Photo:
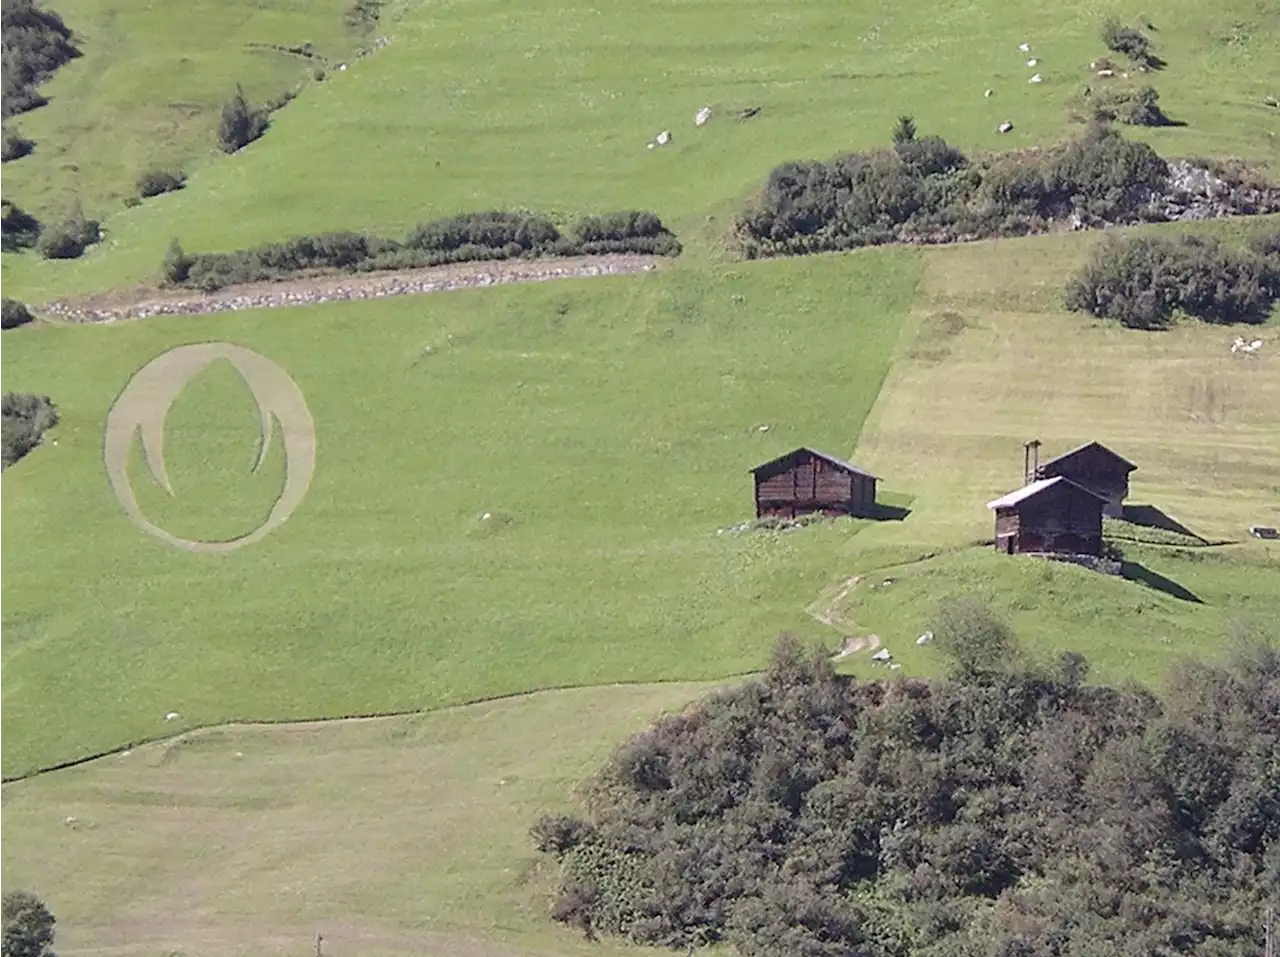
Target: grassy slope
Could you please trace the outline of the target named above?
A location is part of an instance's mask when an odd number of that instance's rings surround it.
[[[4,474],[5,775],[175,729],[162,716],[176,709],[187,723],[343,714],[425,707],[546,686],[628,680],[713,677],[756,668],[778,629],[816,627],[802,613],[852,529],[843,524],[801,536],[716,536],[716,529],[752,516],[749,467],[805,441],[847,452],[878,392],[919,274],[915,256],[877,254],[449,294],[194,320],[161,319],[111,327],[34,329],[5,334],[5,388],[55,393],[63,418],[56,440]],[[318,466],[308,497],[287,525],[257,545],[221,557],[184,554],[134,530],[109,490],[102,465],[102,428],[107,409],[134,369],[174,344],[224,338],[258,350],[289,370],[307,397],[318,431]],[[233,372],[214,368],[192,384],[173,410],[166,460],[180,498],[156,514],[178,531],[231,536],[257,523],[278,488],[280,469],[248,478],[257,443],[252,401]],[[135,487],[150,483],[135,464]]]
[[[138,173],[156,167],[206,168],[220,161],[214,137],[221,106],[240,82],[251,102],[262,103],[310,79],[315,64],[296,56],[247,46],[266,42],[294,47],[310,41],[317,53],[341,59],[354,47],[355,37],[343,25],[344,0],[221,0],[215,3],[156,3],[149,0],[56,0],[51,4],[73,31],[84,56],[61,69],[42,89],[51,104],[10,121],[37,142],[35,154],[4,166],[5,196],[44,219],[60,218],[77,196],[90,216],[102,216],[119,208],[119,201],[132,194]]]
[[[916,495],[908,521],[868,527],[834,570],[840,582],[857,574],[868,577],[834,605],[853,633],[877,632],[908,670],[936,670],[937,660],[913,646],[941,596],[972,590],[1009,614],[1025,637],[1045,651],[1069,647],[1087,652],[1105,678],[1158,678],[1171,655],[1221,641],[1235,616],[1280,617],[1280,549],[1248,538],[1248,524],[1280,524],[1280,337],[1275,323],[1259,331],[1270,351],[1248,361],[1230,355],[1230,343],[1239,330],[1188,322],[1160,335],[1133,331],[1060,311],[1061,287],[1098,237],[1060,236],[929,251],[919,297],[904,331],[895,365],[857,445],[856,460]],[[1040,438],[1042,460],[1096,437],[1137,462],[1129,502],[1155,506],[1208,540],[1243,543],[1226,549],[1176,550],[1126,545],[1134,560],[1201,597],[1205,605],[1188,603],[1133,582],[1114,580],[1077,569],[965,552],[905,568],[894,567],[932,554],[964,549],[993,536],[991,514],[983,504],[1021,484],[1024,441]],[[1261,222],[1207,227],[1219,234],[1268,227]],[[901,575],[903,582],[879,591],[866,586]],[[828,601],[842,589],[828,588]]]
[[[4,281],[28,301],[151,279],[171,236],[179,235],[190,250],[220,249],[333,228],[364,228],[399,233],[421,218],[477,208],[522,206],[562,214],[618,208],[653,208],[680,230],[694,260],[712,255],[735,207],[779,161],[883,143],[898,113],[913,112],[923,131],[937,131],[967,148],[999,148],[1045,141],[1065,130],[1067,99],[1088,76],[1087,63],[1102,52],[1096,29],[1105,12],[1155,17],[1160,51],[1170,64],[1157,80],[1167,111],[1189,125],[1145,133],[1165,152],[1231,154],[1274,160],[1280,155],[1273,111],[1261,101],[1280,84],[1280,12],[1250,0],[1163,0],[1155,8],[1001,4],[978,0],[944,6],[920,2],[849,4],[713,0],[599,7],[544,0],[515,5],[489,0],[441,3],[401,0],[387,6],[382,27],[392,44],[321,85],[281,112],[268,136],[236,156],[202,167],[184,192],[110,218],[106,245],[70,265],[4,256]],[[1030,86],[1018,43],[1032,41],[1046,82]],[[675,132],[672,146],[648,152],[644,143],[666,127]],[[696,130],[692,114],[706,103],[720,111],[709,126]],[[749,104],[764,107],[757,118],[739,124],[731,112]],[[994,133],[1005,118],[1017,124],[1010,137]]]
[[[970,549],[905,565],[882,568],[863,576],[837,604],[844,617],[876,635],[910,674],[940,674],[945,664],[933,646],[917,647],[914,639],[933,625],[938,600],[958,595],[981,600],[1012,624],[1030,654],[1045,661],[1068,649],[1085,653],[1098,680],[1113,681],[1132,678],[1159,686],[1170,663],[1180,656],[1200,656],[1228,640],[1237,622],[1269,625],[1280,620],[1280,548],[1272,547],[1187,550],[1130,546],[1124,557],[1190,593],[1198,601],[1124,578],[1103,576],[1077,566],[1032,560],[1012,560],[986,549]],[[867,662],[858,660],[856,670],[864,675],[875,673]]]
[[[612,957],[638,951],[608,941],[593,944],[547,920],[552,872],[532,851],[527,828],[540,812],[563,807],[575,785],[599,766],[615,742],[661,711],[677,709],[706,690],[694,685],[602,688],[550,693],[410,718],[300,727],[218,729],[3,787],[5,889],[24,886],[44,896],[58,918],[58,953],[94,953],[133,957],[180,953],[188,957],[273,957],[312,952],[316,932],[324,933],[326,955],[447,957]]]

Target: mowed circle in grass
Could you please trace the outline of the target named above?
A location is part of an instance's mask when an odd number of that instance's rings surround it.
[[[132,521],[144,531],[176,547],[192,551],[215,553],[227,552],[257,542],[286,522],[304,498],[315,469],[316,439],[314,423],[302,393],[292,379],[279,365],[251,350],[222,341],[179,346],[156,357],[135,374],[108,413],[103,458],[112,489]],[[182,392],[197,375],[218,360],[228,360],[243,379],[256,403],[260,419],[260,442],[253,473],[262,469],[271,448],[273,423],[278,423],[283,442],[285,478],[266,519],[249,532],[226,540],[206,540],[177,536],[145,516],[129,477],[130,458],[136,436],[140,438],[145,462],[157,484],[172,498],[177,495],[165,465],[164,449],[167,415]]]

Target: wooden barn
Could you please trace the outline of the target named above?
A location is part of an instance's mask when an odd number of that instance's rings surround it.
[[[769,516],[790,518],[817,512],[838,515],[871,515],[875,510],[877,477],[847,462],[811,449],[803,447],[753,468],[757,518]]]
[[[1102,550],[1102,519],[1105,502],[1102,497],[1061,476],[1037,480],[987,504],[995,513],[995,548],[1007,554],[1042,553],[1100,555]]]
[[[1119,518],[1123,513],[1123,503],[1129,492],[1129,475],[1138,467],[1121,456],[1097,442],[1090,442],[1041,464],[1034,464],[1028,472],[1027,481],[1057,477],[1063,477],[1105,499],[1104,514]],[[1032,455],[1040,444],[1036,442],[1027,445]]]

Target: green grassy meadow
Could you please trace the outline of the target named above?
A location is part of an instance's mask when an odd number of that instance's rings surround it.
[[[849,450],[879,391],[920,274],[919,258],[894,253],[496,289],[215,317],[160,319],[91,328],[33,328],[5,334],[5,388],[56,394],[64,421],[51,442],[4,474],[5,775],[177,730],[164,714],[177,710],[182,725],[409,710],[552,686],[710,677],[756,669],[780,628],[819,630],[802,612],[855,525],[843,522],[807,535],[718,536],[716,530],[755,516],[749,468],[802,442]],[[316,474],[306,498],[286,526],[254,546],[220,556],[184,553],[136,530],[111,492],[101,459],[105,413],[136,368],[175,344],[228,340],[256,349],[289,371],[307,398],[319,437]],[[279,460],[250,475],[259,437],[252,397],[226,363],[194,379],[170,413],[165,460],[178,497],[167,502],[137,459],[131,476],[147,515],[175,534],[229,539],[259,524],[281,485]]]
[[[94,326],[42,323],[3,334],[3,389],[50,394],[63,422],[3,479],[3,776],[3,786],[5,884],[42,893],[58,915],[60,954],[207,956],[309,953],[321,931],[327,957],[425,954],[502,957],[624,952],[616,943],[589,944],[546,919],[551,877],[530,851],[526,828],[540,811],[558,806],[626,733],[705,692],[707,684],[760,668],[779,630],[836,647],[844,635],[878,634],[909,675],[940,673],[936,649],[913,644],[940,597],[977,594],[1009,618],[1033,655],[1084,650],[1098,679],[1156,681],[1178,654],[1214,654],[1238,618],[1280,619],[1280,552],[1245,535],[1249,523],[1280,524],[1280,324],[1255,330],[1268,343],[1253,361],[1229,355],[1237,329],[1186,323],[1156,335],[1063,312],[1061,288],[1100,237],[1075,234],[927,249],[888,248],[786,261],[737,263],[724,239],[734,214],[778,162],[885,143],[899,113],[969,150],[1026,147],[1068,134],[1068,98],[1088,77],[1103,17],[1149,18],[1166,68],[1154,77],[1164,110],[1187,125],[1137,132],[1167,155],[1242,156],[1280,170],[1280,117],[1262,98],[1280,94],[1280,10],[1254,0],[1060,5],[690,1],[649,6],[389,0],[376,33],[387,46],[316,83],[303,60],[248,50],[248,42],[309,43],[336,60],[353,49],[338,0],[160,4],[130,0],[55,1],[86,51],[44,88],[51,105],[16,119],[37,153],[4,167],[4,196],[48,218],[78,195],[107,238],[77,262],[0,256],[4,293],[33,303],[152,282],[171,236],[199,252],[342,228],[399,234],[423,218],[486,208],[524,208],[559,217],[624,208],[653,209],[680,235],[686,254],[651,274]],[[182,552],[136,530],[112,494],[102,460],[106,413],[137,368],[175,345],[208,341],[240,343],[283,366],[304,392],[319,435],[316,476],[293,518],[258,544],[220,556]],[[1037,437],[1046,458],[1095,437],[1137,462],[1131,501],[1160,508],[1214,545],[1124,544],[1145,583],[987,553],[988,500],[1021,484],[1024,442]],[[259,427],[246,384],[223,362],[188,384],[165,423],[170,500],[134,456],[130,473],[146,515],[180,536],[227,540],[260,524],[284,481],[279,442],[253,475]],[[830,522],[784,533],[717,533],[753,516],[749,467],[804,443],[850,459],[882,476],[882,498],[910,506],[904,522]],[[262,140],[228,158],[211,149],[217,108],[237,80],[255,102],[303,83]],[[188,188],[129,209],[121,203],[141,168],[172,163],[190,170]],[[351,723],[208,727],[396,711],[429,713]],[[169,736],[62,772],[37,769]],[[840,665],[861,675],[887,675],[856,654]],[[1233,235],[1277,222],[1198,226]],[[836,610],[845,628],[820,625],[814,610]],[[666,128],[674,143],[650,152],[645,142]],[[692,115],[706,103],[717,115],[699,130]],[[460,707],[479,699],[595,684]]]
[[[544,694],[409,717],[270,728],[241,726],[198,732],[86,765],[4,785],[4,885],[43,892],[58,918],[58,953],[141,957],[180,953],[189,957],[285,957],[314,951],[316,933],[324,934],[324,954],[378,957],[620,957],[638,950],[608,941],[587,944],[579,933],[548,921],[555,869],[534,852],[527,829],[540,813],[562,808],[579,782],[598,768],[615,742],[640,729],[658,712],[678,709],[709,690],[705,685],[606,687]]]
[[[4,166],[5,196],[45,220],[57,220],[78,197],[89,215],[102,219],[120,211],[141,172],[158,167],[180,167],[192,173],[215,166],[224,158],[214,140],[221,107],[239,83],[252,104],[263,103],[309,84],[318,63],[262,45],[298,46],[310,42],[316,53],[337,65],[354,51],[358,37],[343,23],[344,0],[221,0],[215,3],[164,4],[141,0],[60,0],[51,6],[74,32],[83,56],[61,69],[41,89],[50,104],[7,121],[36,142],[36,153]]]

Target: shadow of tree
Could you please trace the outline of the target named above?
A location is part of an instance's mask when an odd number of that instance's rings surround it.
[[[1198,604],[1204,604],[1203,600],[1182,585],[1136,562],[1124,561],[1121,564],[1121,575],[1127,580],[1139,583],[1169,595],[1180,600]]]

